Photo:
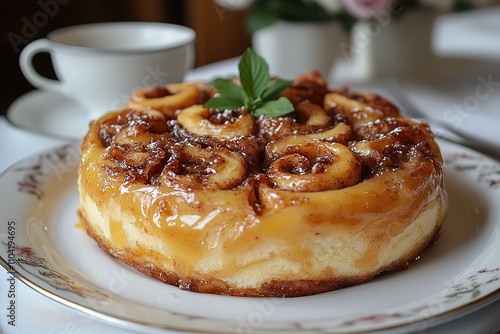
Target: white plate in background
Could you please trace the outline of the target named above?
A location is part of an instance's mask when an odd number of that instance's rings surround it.
[[[61,94],[56,92],[40,90],[33,90],[21,96],[12,103],[9,107],[6,115],[8,120],[16,126],[61,139],[76,140],[81,140],[88,129],[90,119],[83,107]]]

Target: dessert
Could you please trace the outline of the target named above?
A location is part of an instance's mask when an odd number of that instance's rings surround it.
[[[288,297],[309,295],[367,282],[383,272],[404,269],[436,240],[447,211],[447,197],[443,182],[443,165],[439,148],[428,125],[403,117],[395,106],[381,96],[354,92],[346,88],[332,90],[318,73],[312,72],[297,78],[280,96],[288,98],[293,106],[293,113],[279,117],[252,115],[245,107],[231,110],[220,110],[203,107],[206,100],[217,95],[215,89],[199,83],[184,84],[198,91],[188,103],[181,98],[179,107],[144,106],[132,101],[131,105],[107,114],[92,123],[82,143],[78,183],[80,198],[78,214],[88,233],[102,249],[148,276],[191,291],[240,296],[265,296]],[[167,96],[175,97],[176,93],[171,91]]]

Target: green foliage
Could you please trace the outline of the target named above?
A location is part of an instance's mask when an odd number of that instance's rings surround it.
[[[324,8],[314,1],[292,0],[255,0],[253,11],[249,13],[246,23],[248,32],[252,33],[260,29],[271,25],[280,19],[290,21],[325,21],[335,18],[332,14],[328,13]]]
[[[212,84],[219,94],[207,101],[204,105],[205,108],[224,110],[231,110],[245,107],[252,115],[257,116],[268,115],[266,116],[277,117],[293,112],[294,108],[291,102],[286,98],[281,96],[281,93],[292,84],[292,81],[283,80],[278,78],[270,80],[269,67],[266,61],[254,51],[249,48],[245,52],[240,59],[238,66],[240,77],[241,87],[230,80],[226,79],[218,78],[212,81]]]

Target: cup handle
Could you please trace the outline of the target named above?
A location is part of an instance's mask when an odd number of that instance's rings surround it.
[[[51,47],[48,39],[43,38],[34,41],[28,44],[22,51],[20,55],[19,62],[21,70],[26,79],[34,86],[40,89],[48,89],[58,91],[62,91],[63,87],[60,81],[52,79],[47,78],[39,74],[36,70],[33,65],[33,58],[36,54],[46,52],[50,54]]]

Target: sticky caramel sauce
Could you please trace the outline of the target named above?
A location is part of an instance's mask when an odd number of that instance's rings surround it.
[[[204,259],[216,259],[221,263],[211,274],[218,277],[229,277],[243,266],[249,267],[272,257],[279,256],[299,265],[304,273],[310,271],[315,255],[310,253],[304,242],[314,235],[334,234],[345,240],[364,234],[374,242],[354,256],[353,260],[361,269],[377,265],[380,248],[388,239],[403,232],[423,209],[437,198],[445,198],[439,148],[421,146],[415,141],[428,140],[426,130],[417,126],[412,128],[415,134],[425,133],[422,138],[411,134],[404,136],[399,129],[408,129],[406,122],[383,123],[385,134],[373,134],[383,126],[368,128],[359,125],[351,139],[365,144],[374,153],[368,157],[363,156],[363,152],[354,152],[365,170],[359,184],[339,189],[313,192],[281,190],[270,182],[263,162],[266,142],[296,133],[296,120],[261,118],[256,122],[255,136],[235,141],[218,141],[208,138],[194,138],[171,119],[162,127],[152,127],[152,116],[136,117],[128,116],[125,111],[114,119],[105,119],[93,124],[83,143],[79,184],[102,212],[123,212],[124,216],[111,221],[109,233],[117,252],[126,251],[120,247],[131,247],[123,224],[131,224],[143,230],[145,234],[158,236],[163,242],[163,253],[141,254],[145,250],[138,248],[125,250],[140,256],[153,256],[173,265],[186,275],[197,270]],[[194,142],[202,149],[216,152],[220,147],[241,153],[248,165],[246,179],[228,190],[162,184],[160,175],[165,167],[174,165],[175,147]],[[140,165],[128,166],[125,158],[110,160],[108,153],[123,144],[116,143],[117,134],[132,123],[145,125],[130,134],[135,139],[143,132],[172,136],[174,140],[157,144],[158,137],[151,136],[151,142],[143,143],[138,158],[148,162],[148,173],[133,171]],[[306,85],[292,87],[287,94],[310,97],[314,104],[320,102],[327,92],[322,88],[324,83],[312,81]],[[332,119],[320,130],[328,130],[340,119],[348,125],[349,117],[336,117],[335,106],[330,106],[329,114]],[[233,124],[234,112],[211,117],[215,124]],[[356,98],[355,104],[374,102],[383,103],[374,97],[349,96],[346,92],[344,97]],[[277,247],[252,258],[241,256],[260,250],[260,244]],[[160,157],[152,148],[171,152]],[[389,115],[394,116],[394,110],[384,105]],[[299,173],[295,167],[286,170]],[[151,168],[152,162],[160,167]]]
[[[429,171],[430,165],[423,165],[419,173],[410,178],[411,171],[386,174],[366,180],[353,187],[330,191],[306,193],[299,193],[271,188],[263,179],[256,186],[261,207],[260,213],[254,210],[254,186],[247,185],[228,191],[213,191],[198,189],[189,191],[159,186],[146,186],[134,183],[119,185],[121,181],[118,176],[115,186],[103,182],[101,192],[92,194],[98,205],[107,206],[110,198],[120,198],[120,203],[128,203],[124,210],[134,215],[136,225],[145,227],[146,233],[159,235],[168,247],[166,254],[156,254],[171,262],[170,254],[183,254],[176,257],[176,267],[186,273],[190,273],[203,258],[223,254],[223,264],[216,274],[221,277],[231,276],[242,265],[238,255],[258,248],[259,242],[268,241],[276,243],[284,249],[278,255],[302,266],[305,273],[313,260],[303,244],[305,237],[315,230],[325,234],[334,231],[348,239],[360,233],[371,233],[376,230],[385,231],[378,238],[386,239],[400,233],[415,219],[415,215],[435,197],[441,175]],[[355,262],[361,268],[374,266],[378,260],[379,247],[375,241]],[[110,235],[117,248],[127,244],[121,221],[111,221]],[[86,168],[85,173],[95,173],[95,180],[103,180],[102,168]],[[256,258],[257,263],[266,258]],[[381,246],[387,240],[379,240]],[[267,256],[277,256],[276,252]],[[249,266],[256,263],[245,263]]]

